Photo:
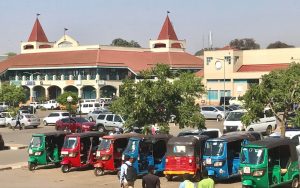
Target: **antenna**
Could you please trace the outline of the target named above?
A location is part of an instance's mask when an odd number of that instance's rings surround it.
[[[213,42],[212,39],[213,41],[212,36],[212,32],[210,30],[209,35],[209,48],[212,49],[213,47]]]

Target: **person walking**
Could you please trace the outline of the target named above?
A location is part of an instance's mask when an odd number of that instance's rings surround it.
[[[184,174],[183,175],[183,179],[184,181],[180,183],[179,188],[195,188],[195,187],[194,183],[190,181],[190,175],[186,173]]]
[[[210,177],[208,171],[204,169],[202,173],[203,177],[203,179],[198,183],[198,187],[196,188],[215,188],[215,184],[213,179],[211,178]]]
[[[136,179],[137,175],[136,170],[133,166],[134,159],[131,157],[126,157],[125,162],[121,165],[120,180],[121,187],[126,188],[134,188],[134,183]]]
[[[19,130],[21,130],[22,129],[20,121],[20,114],[18,113],[16,117],[16,124],[13,128],[14,131],[16,127],[17,128],[19,125]]]
[[[160,180],[158,176],[154,175],[154,166],[150,165],[148,168],[148,174],[142,178],[142,188],[160,188]]]

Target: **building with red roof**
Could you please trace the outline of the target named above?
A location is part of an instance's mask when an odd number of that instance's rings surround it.
[[[8,59],[0,63],[0,78],[13,84],[23,86],[26,90],[29,98],[54,99],[63,92],[68,91],[77,92],[79,97],[86,99],[105,97],[111,97],[114,95],[119,95],[119,87],[125,77],[138,75],[140,71],[152,68],[157,64],[168,64],[172,70],[176,70],[180,69],[195,72],[200,72],[203,68],[203,60],[190,54],[185,51],[185,40],[178,40],[177,36],[169,17],[167,16],[157,39],[149,42],[150,48],[134,48],[98,45],[81,45],[74,39],[67,35],[62,36],[57,42],[49,42],[47,37],[38,18],[37,17],[27,42],[21,42],[21,54]]]

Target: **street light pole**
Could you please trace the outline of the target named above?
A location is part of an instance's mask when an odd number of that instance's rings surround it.
[[[69,127],[71,123],[71,102],[73,101],[73,97],[72,96],[68,96],[67,99],[69,111]]]
[[[226,108],[225,99],[225,83],[226,79],[225,74],[225,63],[226,65],[225,59],[221,59],[217,58],[218,61],[216,61],[215,66],[217,70],[221,70],[222,66],[222,62],[220,62],[223,61],[223,72],[224,70],[223,75],[223,101],[224,115],[224,119],[226,114],[226,110],[225,106]],[[220,61],[218,60],[222,60]]]

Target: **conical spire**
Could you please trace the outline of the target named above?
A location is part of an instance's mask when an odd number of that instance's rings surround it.
[[[37,17],[31,33],[29,37],[28,42],[48,42],[48,40],[40,23],[38,18]]]
[[[178,39],[173,27],[169,18],[168,15],[167,16],[164,23],[162,28],[158,37],[158,40],[168,40],[166,39],[173,40],[178,40]]]

